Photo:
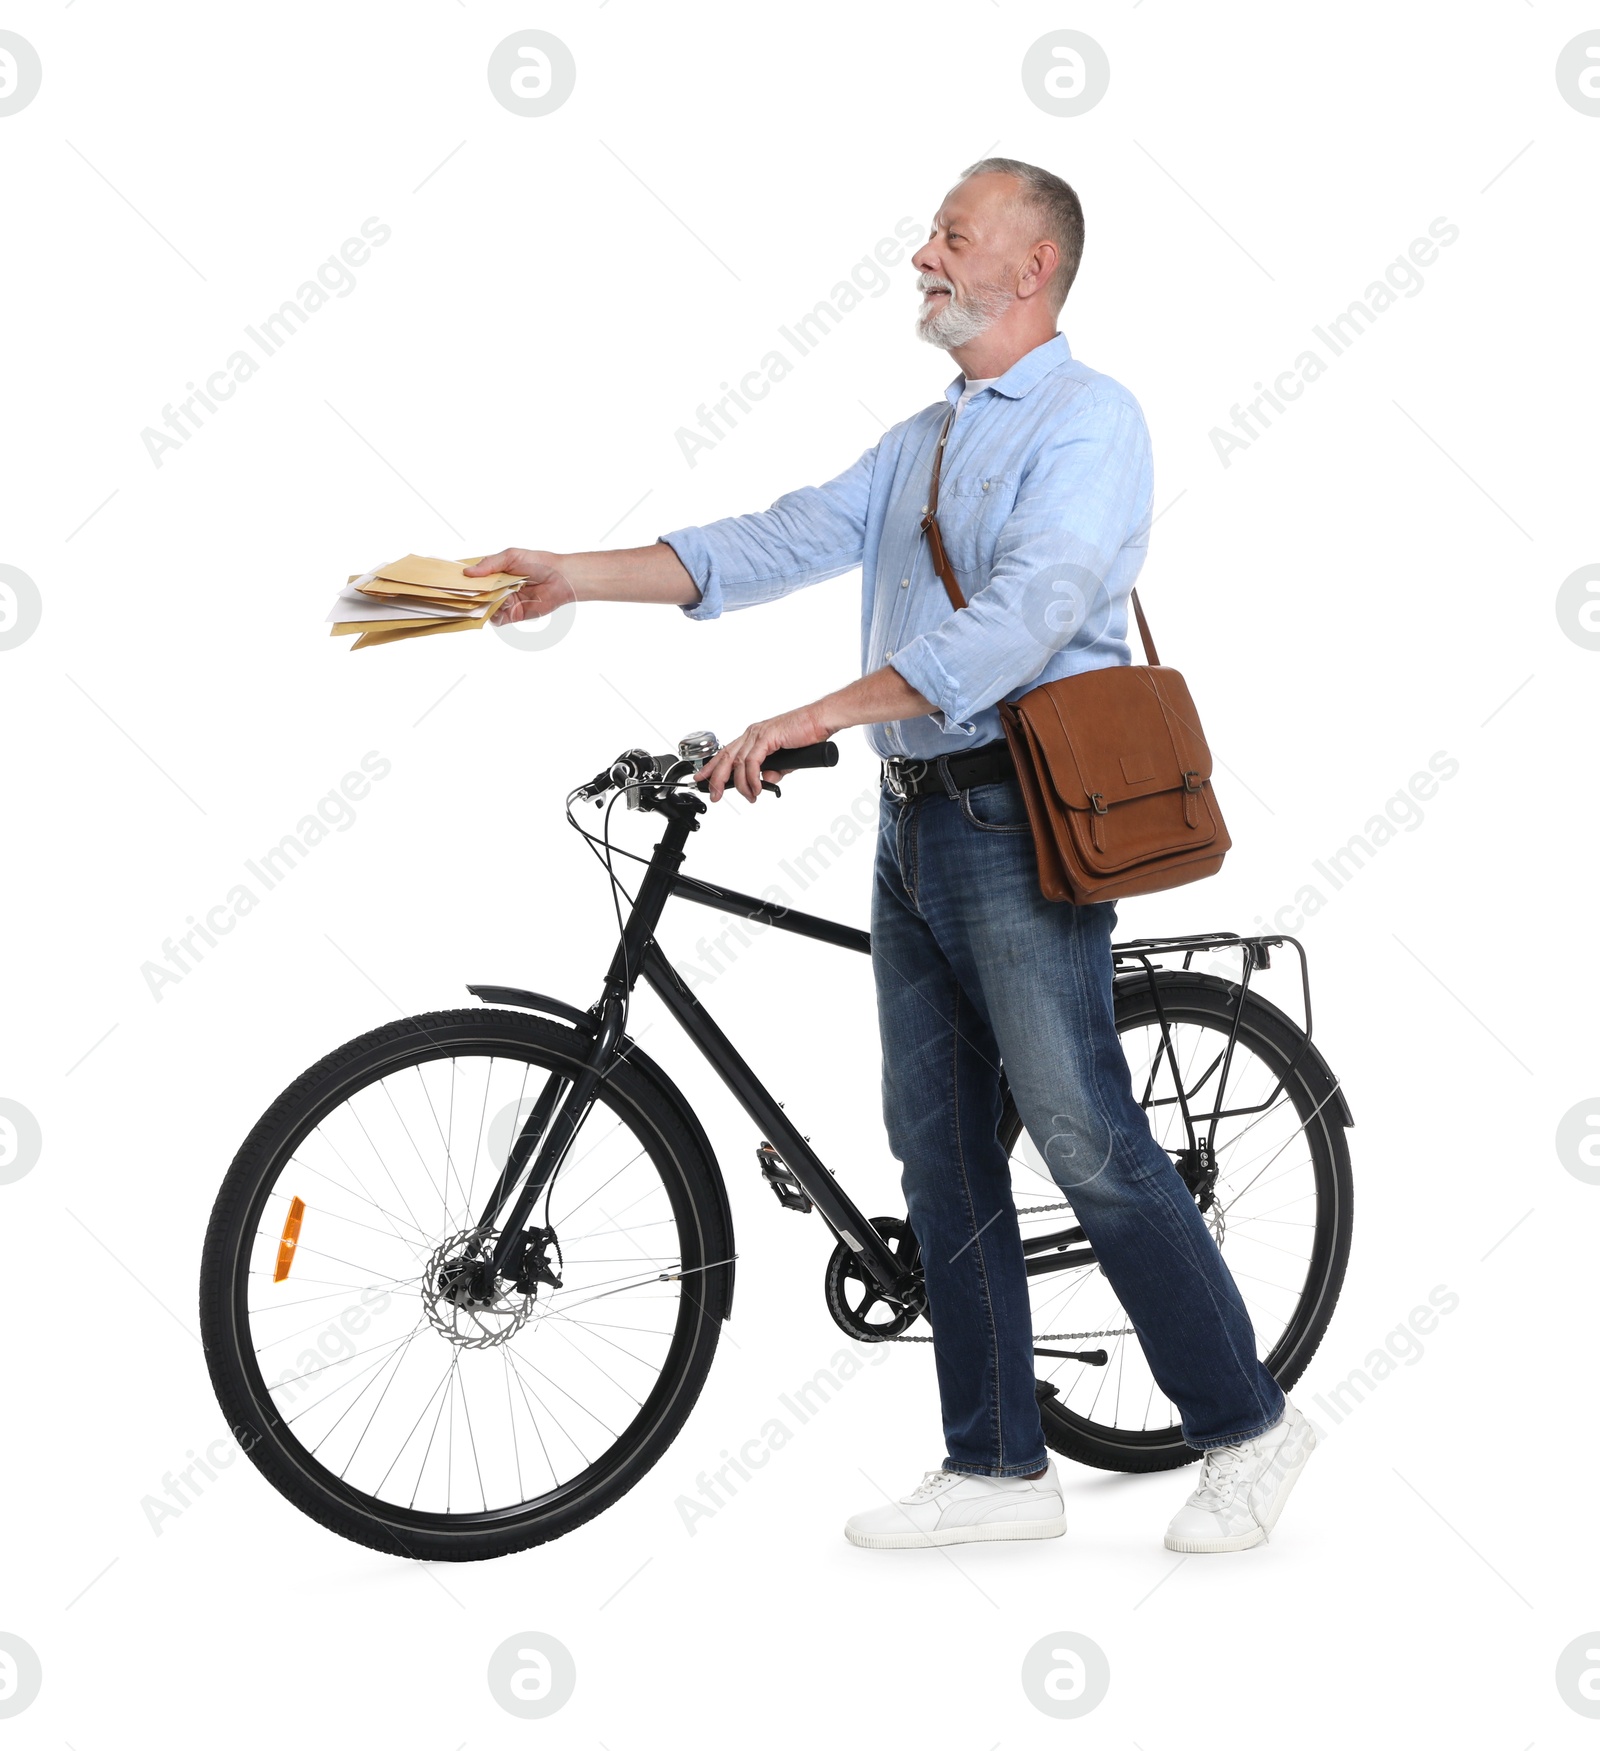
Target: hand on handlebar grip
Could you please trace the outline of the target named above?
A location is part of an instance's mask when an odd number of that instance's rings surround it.
[[[768,773],[780,779],[792,771],[835,765],[838,760],[838,747],[829,741],[771,748],[759,756],[759,766],[750,744],[761,746],[763,726],[753,726],[743,736],[707,761],[695,776],[697,788],[712,788],[713,800],[717,799],[730,782],[749,800],[754,801],[759,789],[769,789],[780,795],[776,784],[769,780]]]

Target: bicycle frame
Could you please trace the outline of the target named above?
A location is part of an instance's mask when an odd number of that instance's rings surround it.
[[[686,844],[706,806],[695,797],[664,790],[643,804],[668,820],[646,868],[598,1001],[583,1019],[593,1025],[593,1042],[584,1066],[568,1077],[553,1071],[521,1129],[481,1216],[480,1229],[500,1228],[491,1266],[496,1274],[511,1268],[528,1219],[586,1116],[601,1082],[620,1057],[627,997],[640,978],[655,992],[783,1161],[793,1179],[884,1292],[903,1297],[915,1282],[723,1031],[675,971],[653,936],[668,900],[674,896],[836,947],[870,954],[870,933],[681,874]],[[1269,965],[1268,949],[1288,941],[1300,954],[1308,1046],[1311,1014],[1304,951],[1292,937],[1241,938],[1226,932],[1113,944],[1116,973],[1127,977],[1142,969],[1150,979],[1166,1050],[1172,1049],[1152,957],[1182,951],[1186,968],[1195,952],[1238,947],[1246,956],[1241,996],[1255,967]],[[1063,1268],[1062,1251],[1085,1237],[1076,1227],[1027,1242],[1029,1275]],[[1232,1113],[1220,1109],[1234,1043],[1230,1034],[1211,1123]],[[1177,1096],[1192,1149],[1196,1143],[1195,1125],[1180,1076]],[[1091,1250],[1072,1253],[1072,1264],[1093,1262]],[[520,1179],[523,1185],[508,1212],[501,1211]]]
[[[674,970],[653,937],[666,903],[674,894],[819,941],[869,954],[870,934],[681,875],[687,840],[706,807],[698,799],[668,792],[651,800],[651,808],[667,817],[667,825],[649,861],[595,1007],[593,1043],[584,1066],[567,1079],[553,1073],[521,1129],[478,1224],[501,1229],[491,1266],[497,1272],[508,1269],[530,1214],[578,1130],[606,1073],[619,1057],[626,998],[641,977],[653,989],[779,1155],[797,1183],[878,1284],[889,1293],[909,1291],[913,1281],[723,1031]],[[509,1212],[501,1209],[527,1167],[527,1176]]]

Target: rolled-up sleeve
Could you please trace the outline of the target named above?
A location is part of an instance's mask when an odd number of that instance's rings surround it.
[[[932,704],[947,733],[974,734],[973,716],[1035,678],[1055,653],[1075,643],[1092,644],[1105,636],[1129,585],[1109,585],[1118,554],[1147,540],[1151,495],[1150,440],[1143,416],[1130,397],[1103,394],[1093,398],[1041,448],[1030,464],[996,544],[989,580],[960,610],[894,652],[890,665]]]
[[[672,547],[700,591],[700,599],[682,610],[692,619],[711,619],[730,610],[772,601],[804,586],[836,576],[862,563],[872,478],[878,451],[875,445],[838,477],[818,487],[805,487],[784,495],[766,511],[721,519],[707,525],[676,530],[657,538]]]

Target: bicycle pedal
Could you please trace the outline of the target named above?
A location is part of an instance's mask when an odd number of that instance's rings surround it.
[[[784,1208],[809,1214],[814,1208],[812,1200],[800,1185],[770,1142],[762,1141],[757,1147],[757,1158],[761,1173]]]

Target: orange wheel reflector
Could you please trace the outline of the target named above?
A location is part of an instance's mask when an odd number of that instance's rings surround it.
[[[274,1273],[274,1283],[284,1282],[289,1275],[299,1237],[302,1220],[306,1206],[300,1196],[294,1196],[282,1233]]]

